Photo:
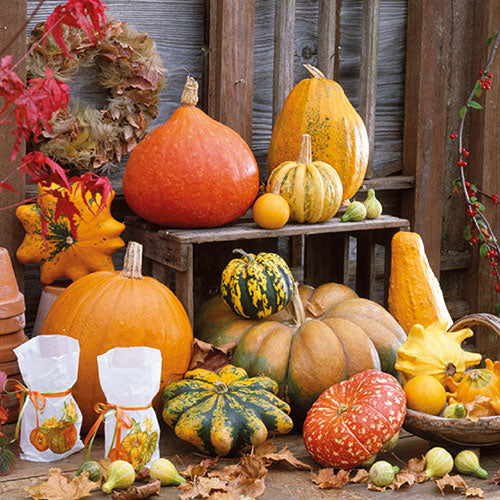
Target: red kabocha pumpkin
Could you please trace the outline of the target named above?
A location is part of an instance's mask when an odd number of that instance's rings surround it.
[[[198,83],[189,76],[181,100],[181,105],[166,123],[156,129],[138,144],[130,156],[123,177],[123,189],[126,200],[131,209],[146,220],[161,225],[175,227],[215,227],[237,219],[247,211],[258,194],[259,178],[257,163],[248,145],[235,131],[211,118],[196,107]]]
[[[308,412],[303,429],[303,436],[305,447],[317,463],[323,466],[346,469],[357,467],[377,453],[397,434],[403,423],[406,412],[406,398],[402,387],[392,375],[376,370],[368,370],[355,375],[349,379],[333,386],[323,392]]]

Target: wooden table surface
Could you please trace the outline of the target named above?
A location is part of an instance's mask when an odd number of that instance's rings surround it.
[[[348,500],[379,499],[385,497],[411,499],[439,498],[465,498],[458,493],[448,493],[442,497],[436,485],[430,481],[394,492],[389,490],[385,493],[367,490],[365,484],[350,484],[338,490],[322,490],[312,483],[310,471],[295,470],[287,466],[279,466],[273,465],[267,477],[265,493],[259,499],[277,500],[344,499]],[[86,457],[83,450],[66,459],[48,464],[16,460],[14,470],[7,476],[0,477],[0,500],[25,500],[30,498],[23,489],[42,480],[50,467],[58,467],[64,472],[71,473],[77,470]],[[168,458],[182,471],[179,461],[179,456],[185,465],[198,463],[204,458],[191,447],[177,438],[170,429],[162,428],[161,443],[161,456]],[[428,442],[403,432],[394,454],[406,462],[409,458],[422,455],[429,447]],[[297,458],[311,465],[316,472],[319,468],[307,454],[299,434],[275,437],[274,442],[279,448],[286,444]],[[498,448],[481,451],[481,464],[492,477],[500,465],[500,454]],[[464,476],[471,486],[483,488],[487,499],[500,499],[500,487],[489,481]],[[159,497],[152,497],[162,500],[178,498],[180,491],[174,487],[163,487]],[[91,458],[97,460],[103,458],[103,438],[96,438]],[[97,499],[111,498],[100,491],[88,498]],[[220,465],[225,466],[236,461],[229,459],[220,459]],[[11,435],[13,430],[12,426],[5,426],[2,430]],[[397,460],[389,455],[386,459],[398,466]]]

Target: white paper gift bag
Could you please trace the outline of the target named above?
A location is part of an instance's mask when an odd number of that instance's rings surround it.
[[[77,379],[80,349],[78,340],[62,335],[44,335],[35,337],[13,350],[17,357],[21,375],[27,387],[17,384],[16,389],[23,398],[20,414],[20,437],[21,459],[44,462],[48,462],[64,458],[82,449],[83,444],[80,438],[82,415],[70,392]]]
[[[108,403],[101,405],[100,411],[104,411],[105,433],[105,452],[107,458],[128,460],[137,469],[148,466],[154,460],[159,457],[159,444],[160,429],[156,414],[152,406],[152,401],[160,387],[162,362],[161,350],[147,347],[131,347],[127,348],[114,348],[97,357],[100,383]]]

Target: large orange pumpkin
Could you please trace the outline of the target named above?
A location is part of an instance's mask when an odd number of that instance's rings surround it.
[[[105,401],[99,382],[96,357],[115,347],[146,346],[161,349],[163,361],[161,387],[182,377],[190,362],[193,336],[191,325],[182,304],[168,288],[151,277],[143,277],[141,273],[142,246],[135,242],[129,242],[122,272],[96,272],[83,277],[73,283],[60,295],[51,308],[42,329],[42,334],[63,334],[78,339],[80,343],[80,359],[78,380],[72,392],[82,412],[84,429],[88,429],[97,418],[93,408],[95,403]],[[157,398],[158,409],[161,401]]]
[[[247,211],[258,194],[259,180],[258,168],[254,156],[247,144],[235,131],[211,118],[196,107],[198,83],[189,76],[181,100],[182,106],[177,109],[166,123],[156,129],[138,144],[130,156],[123,177],[123,189],[126,200],[131,209],[145,219],[156,224],[177,227],[212,227],[221,225],[236,219]]]
[[[361,186],[368,165],[369,145],[365,124],[349,101],[340,85],[334,81],[328,79],[317,69],[309,65],[305,65],[313,77],[304,79],[293,88],[286,100],[273,128],[268,155],[268,168],[269,172],[282,163],[298,157],[303,134],[309,134],[311,138],[313,158],[317,161],[326,162],[336,170],[340,177],[343,188],[343,201],[351,198]]]

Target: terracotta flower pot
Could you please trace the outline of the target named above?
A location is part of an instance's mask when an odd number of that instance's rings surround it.
[[[23,330],[19,330],[19,331],[4,335],[0,336],[0,363],[3,362],[14,361],[17,359],[15,354],[12,350],[28,340]]]
[[[61,286],[45,286],[43,288],[40,300],[34,325],[32,332],[32,336],[38,335],[41,330],[46,317],[52,305],[58,297],[67,287]]]
[[[16,316],[10,317],[11,318],[0,319],[0,335],[5,335],[17,331],[24,329],[26,325],[25,314],[23,313]]]
[[[24,296],[19,290],[12,265],[7,249],[0,247],[0,319],[10,318],[24,313],[25,307]]]

